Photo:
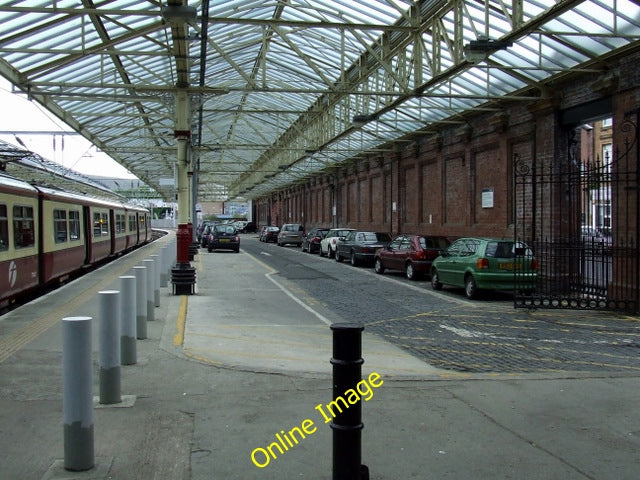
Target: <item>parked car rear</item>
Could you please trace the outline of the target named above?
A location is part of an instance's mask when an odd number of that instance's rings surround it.
[[[535,289],[537,282],[537,262],[531,249],[525,243],[508,239],[476,238],[461,238],[454,242],[433,261],[431,272],[431,281],[433,289],[437,290],[442,289],[443,285],[449,285],[464,288],[466,296],[470,299],[477,297],[478,291],[483,289],[531,291]]]
[[[299,224],[284,224],[280,229],[277,238],[277,242],[278,246],[283,246],[287,244],[293,244],[300,247],[302,243],[302,237],[304,232],[304,228]]]
[[[344,259],[348,259],[353,266],[363,263],[373,263],[376,252],[387,245],[391,240],[391,236],[385,232],[359,231],[351,231],[337,245],[335,256],[336,261],[340,262]]]
[[[217,225],[213,226],[208,242],[207,247],[208,252],[211,252],[216,249],[221,249],[232,250],[238,253],[240,248],[240,238],[236,229],[232,224],[225,224],[223,225]]]
[[[273,226],[265,226],[261,232],[259,240],[266,243],[269,242],[276,242],[279,231],[279,227]]]
[[[335,255],[335,254],[340,237],[345,237],[350,232],[356,230],[352,228],[331,228],[327,233],[321,241],[320,256],[327,256],[332,259]]]
[[[403,271],[408,279],[413,280],[420,278],[422,275],[429,274],[433,260],[444,250],[450,245],[450,241],[445,236],[434,236],[411,234],[399,234],[388,245],[376,252],[374,263],[374,268],[377,273],[382,274],[386,270],[396,270]]]
[[[301,245],[302,251],[306,251],[310,253],[316,253],[320,251],[320,243],[330,229],[326,228],[317,227],[312,229],[307,233],[302,236],[302,243]]]
[[[201,245],[203,248],[207,247],[214,227],[215,227],[215,224],[207,224],[204,228],[201,235],[200,240]]]

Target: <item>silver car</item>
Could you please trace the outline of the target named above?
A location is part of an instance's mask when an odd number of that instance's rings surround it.
[[[302,237],[304,233],[304,228],[299,224],[284,224],[280,230],[278,234],[277,241],[277,246],[283,246],[287,244],[294,244],[299,247],[302,243]]]

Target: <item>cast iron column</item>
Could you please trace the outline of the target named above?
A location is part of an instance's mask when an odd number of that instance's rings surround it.
[[[177,168],[178,220],[177,243],[177,263],[172,270],[173,293],[178,295],[195,293],[196,274],[195,269],[189,264],[189,248],[192,242],[192,232],[189,228],[190,210],[188,171],[188,148],[191,136],[190,125],[190,104],[188,95],[185,90],[178,90],[176,94],[176,123],[175,136],[177,140]]]

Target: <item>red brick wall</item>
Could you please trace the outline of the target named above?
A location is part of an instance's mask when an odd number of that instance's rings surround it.
[[[342,168],[336,173],[312,180],[298,190],[290,189],[271,197],[271,216],[275,224],[303,220],[307,229],[317,226],[346,226],[397,233],[401,231],[459,236],[472,235],[512,236],[519,217],[530,213],[530,200],[525,195],[519,206],[514,201],[525,187],[514,185],[514,164],[517,159],[530,169],[534,159],[538,167],[550,168],[568,159],[568,129],[559,122],[560,110],[614,95],[614,128],[640,108],[640,54],[626,58],[612,66],[613,80],[598,83],[594,74],[573,78],[564,84],[549,85],[548,92],[555,92],[555,98],[509,104],[499,112],[484,114],[468,119],[468,124],[451,128],[419,138],[401,150],[359,160],[357,164]],[[258,225],[265,223],[270,199],[257,199]],[[482,193],[486,189],[493,190],[493,208],[482,208]],[[547,213],[536,219],[540,226],[548,227],[558,219]],[[530,221],[519,223],[518,231],[525,237],[530,233],[520,228],[526,223],[528,228],[535,224]],[[561,192],[549,190],[543,194],[555,199]],[[622,141],[619,132],[613,144]]]

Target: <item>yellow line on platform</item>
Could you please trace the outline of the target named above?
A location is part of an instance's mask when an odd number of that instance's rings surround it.
[[[0,339],[0,364],[62,320],[70,312],[80,308],[83,303],[87,302],[99,292],[104,289],[113,282],[116,275],[125,274],[143,258],[151,253],[156,253],[166,240],[159,239],[155,242],[131,252],[119,260],[116,274],[104,278],[96,283],[91,287],[84,290],[77,296],[71,300],[55,307],[44,315],[31,321],[16,331]],[[81,277],[73,282],[83,281]],[[47,295],[56,295],[55,291]]]
[[[178,313],[176,327],[177,331],[173,338],[173,345],[176,347],[182,346],[184,341],[184,336],[188,305],[188,296],[183,294],[181,301]]]

